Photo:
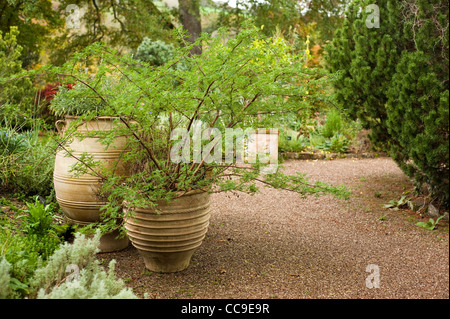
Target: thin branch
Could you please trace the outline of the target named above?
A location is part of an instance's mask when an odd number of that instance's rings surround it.
[[[153,152],[142,140],[131,127],[128,122],[123,116],[119,115],[116,109],[112,106],[111,106],[114,111],[117,115],[120,121],[125,124],[125,125],[146,151],[155,165],[160,171],[162,169],[161,168]],[[58,75],[65,76],[69,76],[73,78],[89,88],[104,102],[108,104],[109,104],[107,100],[94,88],[90,85],[84,81],[73,75],[69,74],[60,74]]]
[[[204,102],[204,101],[210,90],[212,86],[215,82],[217,80],[213,80],[209,85],[206,90],[202,98],[198,104],[194,113],[187,128],[187,131],[189,131],[194,120],[198,114],[198,112],[201,106]]]
[[[261,91],[257,93],[256,93],[254,97],[241,109],[241,114],[256,100],[261,93]],[[231,128],[232,127],[238,123],[237,121],[234,121],[234,124],[232,119],[229,124],[228,123],[227,128]]]
[[[124,24],[117,16],[116,8],[115,3],[116,2],[115,0],[111,0],[110,2],[113,10],[113,14],[116,21],[117,20],[119,23],[123,32],[128,33],[131,31],[127,30]]]

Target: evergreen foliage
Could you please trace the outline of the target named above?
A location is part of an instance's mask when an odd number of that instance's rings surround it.
[[[341,115],[339,111],[334,108],[327,112],[326,117],[326,121],[321,130],[321,134],[326,138],[330,138],[341,131],[343,125]]]
[[[136,55],[136,59],[149,63],[150,65],[159,66],[164,64],[171,59],[172,59],[173,55],[174,48],[172,44],[167,44],[160,40],[153,41],[149,38],[145,37],[142,42],[137,49]]]
[[[23,78],[12,81],[0,81],[0,126],[12,126],[20,128],[24,126],[30,116],[30,107],[32,104],[31,95],[32,97],[32,84],[30,78]],[[19,32],[17,27],[12,27],[9,33],[2,34],[0,29],[0,78],[7,78],[20,75],[23,71],[22,66],[21,55],[24,49],[18,43]]]
[[[337,99],[351,117],[360,119],[364,128],[371,129],[371,140],[376,145],[385,145],[394,159],[407,175],[414,178],[418,186],[428,183],[433,195],[442,203],[448,207],[449,191],[449,157],[448,66],[448,2],[433,0],[406,0],[400,1],[382,0],[377,2],[380,12],[379,28],[366,26],[372,17],[373,11],[365,9],[372,1],[354,1],[349,8],[343,26],[337,32],[332,44],[327,47],[327,60],[330,70],[338,73],[334,84]]]
[[[54,159],[48,154],[52,154],[56,148],[57,142],[52,137],[45,140],[38,137],[38,128],[30,132],[18,133],[11,129],[0,127],[0,188],[2,191],[19,192],[26,195],[36,195],[47,196],[51,194],[53,190],[53,185],[52,181],[53,177]]]

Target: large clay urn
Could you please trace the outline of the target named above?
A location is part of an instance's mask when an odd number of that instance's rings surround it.
[[[106,150],[105,145],[100,143],[100,139],[94,135],[82,138],[75,136],[69,136],[66,131],[72,123],[78,119],[74,116],[66,116],[64,120],[57,121],[56,125],[60,134],[67,138],[68,142],[65,147],[57,152],[55,160],[54,179],[54,185],[57,201],[63,211],[68,222],[84,226],[100,220],[100,209],[106,202],[99,197],[99,193],[101,185],[101,179],[95,173],[89,172],[75,177],[71,170],[85,152],[92,157],[94,161],[99,161],[103,167],[112,168],[114,172],[122,175],[126,173],[124,166],[120,162],[120,157],[126,146],[127,136],[116,137]],[[79,124],[76,130],[76,134],[85,134],[94,132],[111,130],[115,124],[113,117],[98,117],[93,120]],[[127,237],[117,239],[118,232],[116,231],[101,236],[99,251],[105,252],[117,251],[126,248],[129,242]]]
[[[186,269],[189,265],[192,256],[195,250],[201,245],[209,226],[210,210],[210,197],[209,193],[202,191],[191,191],[169,202],[161,201],[157,203],[156,209],[151,207],[143,208],[129,208],[125,207],[125,226],[128,235],[133,245],[138,251],[143,258],[147,269],[151,271],[168,273],[180,271]]]

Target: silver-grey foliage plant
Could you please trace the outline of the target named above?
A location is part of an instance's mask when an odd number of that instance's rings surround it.
[[[60,246],[49,259],[45,266],[37,269],[30,280],[29,291],[29,298],[48,299],[109,299],[113,298],[128,299],[134,299],[138,297],[134,294],[131,289],[127,288],[122,280],[115,277],[114,271],[115,259],[110,262],[108,271],[105,271],[96,257],[100,240],[100,233],[98,230],[93,237],[89,238],[80,233],[76,233],[75,241],[71,244],[67,242]],[[4,258],[0,262],[0,299],[11,298],[13,293],[10,287],[10,283],[11,279],[10,274],[11,266]]]

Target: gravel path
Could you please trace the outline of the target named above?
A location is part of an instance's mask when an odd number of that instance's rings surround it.
[[[415,226],[419,216],[410,210],[387,210],[381,206],[392,199],[398,200],[404,191],[412,189],[412,184],[391,159],[387,158],[371,159],[350,159],[307,161],[285,161],[286,173],[305,172],[313,180],[321,180],[336,185],[345,184],[352,192],[351,200],[337,200],[329,196],[302,199],[292,192],[262,188],[261,193],[253,196],[222,193],[212,195],[211,224],[204,242],[194,255],[189,268],[182,272],[171,274],[160,274],[147,271],[137,251],[131,246],[120,252],[97,255],[106,263],[113,258],[117,260],[116,272],[140,297],[146,292],[152,298],[280,298],[287,299],[320,298],[449,298],[449,245],[448,222],[432,232]],[[375,271],[366,272],[367,265],[375,265],[379,271],[379,288],[366,288],[366,278]]]

